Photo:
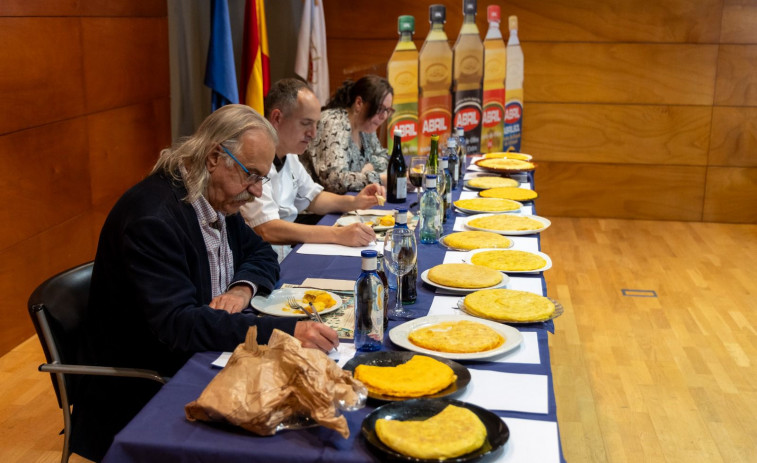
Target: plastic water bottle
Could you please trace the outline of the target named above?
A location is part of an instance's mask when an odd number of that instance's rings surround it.
[[[377,272],[377,252],[373,250],[365,250],[361,252],[362,264],[362,271],[355,284],[354,291],[355,318],[354,341],[356,350],[362,352],[379,350],[382,346],[384,331],[385,306],[383,282]]]
[[[425,190],[421,198],[420,205],[420,217],[419,221],[420,235],[420,242],[424,244],[433,244],[438,242],[441,236],[442,228],[442,219],[441,215],[443,202],[436,190],[436,175],[427,175],[426,178]]]

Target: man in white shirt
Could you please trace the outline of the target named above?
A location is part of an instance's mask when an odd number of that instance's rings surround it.
[[[305,151],[310,141],[315,137],[320,116],[320,103],[306,82],[288,77],[273,84],[265,100],[265,116],[277,130],[279,137],[273,164],[268,176],[271,180],[263,186],[262,197],[241,207],[241,212],[247,224],[266,241],[272,244],[281,261],[295,243],[332,243],[350,246],[365,246],[375,239],[375,233],[371,227],[360,222],[344,227],[299,224],[294,222],[298,213],[305,210],[320,215],[369,208],[378,204],[377,195],[385,196],[385,188],[379,184],[370,184],[356,195],[339,195],[324,191],[322,186],[314,182],[301,163],[298,155]]]

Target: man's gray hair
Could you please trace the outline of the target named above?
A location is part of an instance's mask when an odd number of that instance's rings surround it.
[[[206,159],[222,144],[237,157],[239,151],[241,135],[250,130],[259,130],[270,138],[275,146],[278,142],[278,136],[272,125],[263,117],[249,106],[237,104],[222,106],[205,119],[193,135],[181,139],[171,147],[161,151],[159,158],[151,173],[162,172],[180,182],[183,181],[187,190],[187,196],[183,199],[190,204],[206,192],[210,175],[206,167]],[[223,156],[228,166],[236,163],[229,156]],[[186,171],[182,178],[180,166],[186,167]]]
[[[270,119],[271,112],[275,109],[279,109],[285,116],[289,115],[296,107],[298,103],[298,95],[299,91],[304,89],[312,93],[312,90],[307,82],[296,78],[285,78],[277,81],[271,86],[265,99],[264,106],[265,118]]]

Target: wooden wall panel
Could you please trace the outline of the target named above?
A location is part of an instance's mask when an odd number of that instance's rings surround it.
[[[108,199],[118,197],[138,180],[146,176],[157,160],[160,150],[170,144],[170,140],[166,140],[163,134],[156,133],[154,128],[163,116],[156,113],[152,103],[146,102],[141,104],[124,107],[94,114],[88,117],[92,204],[99,204]]]
[[[757,43],[757,3],[753,0],[725,0],[723,7],[722,21],[720,43],[734,43],[753,44]]]
[[[60,271],[93,258],[101,226],[114,201],[128,187],[142,179],[161,149],[170,144],[167,2],[160,0],[79,0],[50,2],[45,0],[5,0],[0,2],[0,155],[4,163],[0,175],[0,224],[0,346],[0,355],[34,333],[25,308],[29,294],[41,281]]]
[[[59,224],[78,214],[85,212],[90,206],[90,196],[86,121],[79,118],[22,131],[0,137],[0,153],[4,153],[3,167],[5,172],[0,190],[0,202],[3,206],[0,210],[0,250]]]
[[[728,166],[757,167],[757,107],[713,107],[712,130],[708,164],[714,166]]]
[[[92,235],[91,216],[85,213],[46,230],[0,252],[0,314],[0,352],[5,353],[33,334],[34,330],[25,305],[32,291],[45,279],[63,270],[93,259],[96,247],[96,236]]]
[[[706,193],[704,205],[704,221],[713,222],[746,223],[757,223],[757,177],[757,168],[737,168],[709,167],[707,174]]]
[[[718,57],[717,69],[718,69],[716,86],[715,105],[748,106],[757,106],[757,44],[754,45],[721,45]],[[757,29],[757,23],[753,26]]]
[[[706,165],[710,129],[711,109],[703,106],[667,106],[530,103],[524,107],[524,136],[522,150],[535,156],[537,160],[566,162],[683,165]]]
[[[167,5],[165,1],[145,0],[117,1],[61,1],[39,0],[3,0],[0,4],[0,16],[161,16],[165,17],[167,13]]]
[[[500,4],[503,18],[517,14],[521,26],[520,39],[526,41],[578,42],[653,42],[678,43],[716,43],[720,33],[720,21],[702,21],[701,18],[720,17],[720,0],[706,0],[694,2],[683,0],[646,1],[642,6],[640,0],[616,0],[609,2],[586,0],[567,2],[563,0],[511,0],[479,2],[477,20],[478,29],[484,34],[487,28],[486,7],[490,4]],[[422,2],[415,0],[387,0],[380,2],[361,2],[357,9],[353,0],[329,0],[325,12],[329,37],[347,39],[382,39],[397,38],[397,16],[404,14],[414,15],[416,22],[416,38],[424,39],[429,30],[428,7],[431,3],[444,4],[447,10],[447,21],[445,29],[451,41],[455,40],[462,23],[462,2],[458,0],[440,0],[432,2]]]
[[[136,103],[160,97],[169,94],[168,67],[168,59],[167,22],[166,18],[82,18],[82,35],[84,47],[84,69],[87,111],[92,112]]]
[[[539,216],[604,217],[635,219],[701,221],[706,168],[683,166],[645,166],[613,164],[562,163],[542,162],[537,169],[535,186],[539,196],[535,202]]]
[[[525,101],[554,102],[703,105],[711,105],[713,100],[717,46],[705,45],[562,43],[525,43],[522,48],[526,58],[524,84]]]
[[[81,42],[81,33],[78,18],[0,18],[0,95],[0,134],[64,119],[82,114],[84,110]]]

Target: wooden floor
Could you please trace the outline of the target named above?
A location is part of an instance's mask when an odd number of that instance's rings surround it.
[[[546,274],[550,296],[564,304],[565,314],[556,321],[556,334],[549,339],[563,451],[568,462],[754,462],[757,457],[757,276],[757,226],[667,222],[556,218],[543,236],[542,245],[555,264]],[[35,371],[43,356],[36,338],[32,338],[0,359],[0,462],[59,462],[62,438],[56,435],[63,423],[47,376]],[[623,290],[636,290],[636,296],[623,296]],[[87,461],[73,455],[72,462]]]

